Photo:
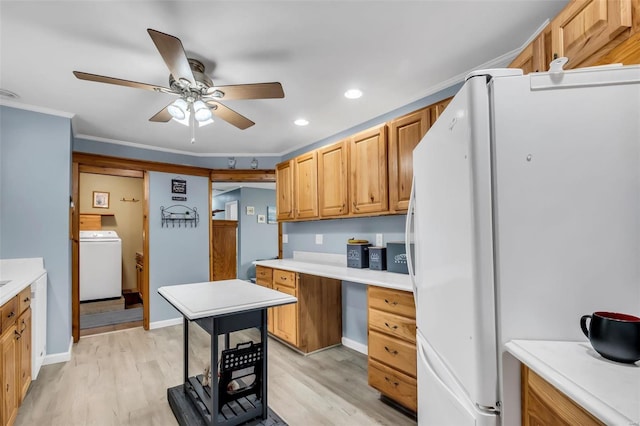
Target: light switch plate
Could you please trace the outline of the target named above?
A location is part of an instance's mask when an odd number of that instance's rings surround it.
[[[282,243],[288,243],[288,234],[282,234]]]
[[[376,234],[376,238],[375,245],[378,247],[382,247],[383,245],[383,234]]]
[[[315,237],[315,243],[319,245],[322,245],[323,243],[323,234],[316,234]]]

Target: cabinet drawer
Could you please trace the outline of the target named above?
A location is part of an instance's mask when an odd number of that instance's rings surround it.
[[[415,319],[410,318],[374,309],[369,309],[369,328],[378,331],[406,340],[415,344],[416,342],[416,323]]]
[[[385,364],[388,366],[401,371],[413,377],[416,377],[416,361],[417,354],[415,345],[387,335],[371,330],[370,329],[369,334],[368,349],[369,357]]]
[[[417,383],[416,379],[401,373],[375,361],[370,359],[368,365],[368,379],[369,385],[375,388],[383,394],[409,409],[417,413]]]
[[[17,318],[18,314],[18,297],[14,297],[6,302],[0,309],[1,318],[0,321],[0,333],[5,329],[7,329],[16,323]]]
[[[372,308],[415,319],[415,307],[413,293],[404,291],[388,289],[374,286],[368,286],[368,294],[369,308]]]
[[[256,282],[261,285],[271,287],[272,283],[273,273],[273,269],[266,267],[257,265],[256,268]]]
[[[273,284],[275,285],[277,284],[287,286],[292,288],[296,288],[295,272],[275,269],[273,272]]]
[[[20,313],[24,312],[30,305],[31,297],[31,286],[28,286],[19,293],[18,298],[18,311],[16,312]]]

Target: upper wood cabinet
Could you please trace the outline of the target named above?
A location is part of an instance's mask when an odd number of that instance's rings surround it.
[[[430,127],[431,121],[431,108],[425,108],[389,122],[389,151],[388,155],[389,187],[389,212],[403,212],[407,210],[411,191],[413,172],[412,152]]]
[[[431,114],[431,120],[430,122],[432,126],[435,121],[436,121],[454,97],[450,97],[430,106]]]
[[[551,25],[548,25],[529,45],[525,47],[521,53],[515,58],[509,66],[511,68],[522,68],[524,75],[532,72],[543,72],[548,70],[550,62],[553,60],[551,34]]]
[[[569,61],[565,68],[574,68],[580,66],[588,66],[629,37],[632,25],[632,0],[573,0],[551,21],[552,33],[552,54],[560,57],[564,56],[568,57]]]
[[[294,178],[293,182],[294,190],[293,205],[295,219],[308,219],[318,217],[318,197],[317,174],[317,151],[313,151],[295,158],[294,161]]]
[[[293,197],[294,193],[293,176],[293,160],[289,160],[281,163],[276,166],[276,198],[277,220],[290,220],[294,218],[294,206]]]
[[[317,150],[318,158],[318,191],[319,213],[321,217],[330,217],[343,216],[349,214],[348,201],[348,145],[347,141],[342,141]]]
[[[353,215],[383,212],[388,211],[387,149],[387,125],[381,125],[359,133],[350,138],[349,156],[350,184],[350,211]]]

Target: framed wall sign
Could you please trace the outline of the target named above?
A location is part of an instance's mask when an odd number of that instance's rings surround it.
[[[92,204],[93,208],[109,208],[109,192],[95,191],[93,191],[93,202]]]
[[[171,182],[171,192],[174,194],[186,194],[187,192],[187,184],[186,180],[178,179],[172,179]]]

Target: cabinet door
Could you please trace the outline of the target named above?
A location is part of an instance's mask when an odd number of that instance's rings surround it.
[[[454,97],[451,97],[431,106],[431,125],[433,125]]]
[[[17,416],[18,406],[18,388],[17,365],[18,359],[16,335],[16,326],[14,325],[7,328],[0,339],[0,366],[2,373],[2,420],[2,425],[12,424]]]
[[[258,265],[256,268],[256,284],[260,285],[267,288],[273,288],[272,281],[273,271],[271,268],[265,267]],[[274,312],[274,308],[267,308],[267,331],[273,334],[274,330],[273,324]]]
[[[508,68],[515,68],[522,69],[524,74],[528,74],[534,71],[533,58],[533,43],[528,44],[514,60],[509,64]]]
[[[291,220],[294,218],[293,211],[293,167],[292,160],[278,164],[276,167],[276,197],[277,219],[280,220]]]
[[[553,55],[569,57],[569,61],[565,68],[572,68],[589,65],[597,60],[601,53],[606,53],[629,37],[632,24],[632,7],[631,0],[573,0],[552,20],[552,37]]]
[[[19,364],[18,382],[19,402],[22,402],[26,394],[32,379],[31,365],[32,317],[31,309],[30,307],[25,310],[18,319],[18,329],[17,344]]]
[[[522,364],[521,371],[522,413],[522,426],[531,426],[548,425],[557,426],[564,425],[568,426],[572,425],[599,426],[603,424],[568,397],[527,367]]]
[[[413,172],[412,152],[430,127],[430,108],[425,108],[392,121],[389,126],[389,211],[394,212],[406,212],[410,197]]]
[[[318,187],[319,213],[321,217],[343,216],[349,213],[348,204],[348,145],[346,141],[339,142],[318,150]]]
[[[290,343],[295,346],[298,346],[298,340],[297,336],[298,328],[298,303],[281,306],[274,308],[274,327],[273,334],[278,337]],[[274,289],[292,296],[297,297],[296,289],[275,284]]]
[[[294,159],[294,213],[295,218],[300,219],[318,218],[317,164],[317,159],[316,150],[312,152],[302,155]]]
[[[387,149],[387,128],[385,124],[368,130],[351,137],[349,153],[349,167],[351,180],[350,185],[350,193],[351,203],[350,210],[352,214],[361,214],[383,212],[388,210]]]

